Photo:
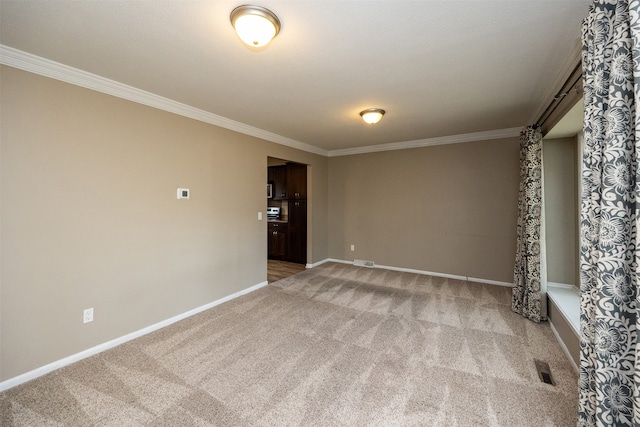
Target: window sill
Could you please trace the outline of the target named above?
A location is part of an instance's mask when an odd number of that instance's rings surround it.
[[[549,283],[547,289],[547,293],[550,299],[558,309],[571,327],[576,335],[579,336],[580,332],[580,297],[578,289],[575,286],[562,284]]]

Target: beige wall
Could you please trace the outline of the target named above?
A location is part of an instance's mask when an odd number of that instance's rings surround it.
[[[477,142],[329,158],[329,257],[347,260],[359,259],[372,260],[377,264],[485,279],[512,283],[515,252],[517,203],[519,180],[519,144],[517,138]],[[355,244],[355,252],[350,251],[350,244]]]
[[[577,154],[576,137],[568,138],[543,140],[544,158],[544,187],[547,266],[547,280],[551,282],[575,285],[578,265],[577,256],[577,244],[578,208],[576,158]]]
[[[1,191],[0,354],[0,381],[15,376],[185,312],[266,280],[266,220],[257,221],[257,212],[266,210],[265,186],[268,156],[310,164],[311,182],[309,263],[328,257],[327,206],[328,158],[303,152],[89,90],[3,66],[1,70]],[[95,322],[82,325],[82,311],[91,306],[95,311]],[[176,200],[177,187],[191,188],[190,201]]]
[[[374,260],[377,264],[511,282],[514,257],[518,183],[518,138],[330,158],[318,156],[5,66],[1,71],[0,127],[0,192],[0,382],[266,281],[266,221],[257,221],[257,212],[267,210],[264,192],[268,156],[309,164],[309,263],[329,258]],[[95,322],[82,325],[82,309],[94,307]],[[190,201],[176,200],[177,187],[191,188]]]

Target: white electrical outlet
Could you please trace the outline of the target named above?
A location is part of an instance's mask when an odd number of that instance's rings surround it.
[[[351,247],[351,251],[355,251],[355,245],[352,244]]]
[[[83,313],[83,323],[93,322],[93,308],[87,308],[89,309],[85,309]]]
[[[258,220],[262,220],[262,212],[258,212]]]

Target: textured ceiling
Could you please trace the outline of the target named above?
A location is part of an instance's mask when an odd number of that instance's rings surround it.
[[[590,0],[382,1],[338,1],[268,0],[257,3],[274,11],[282,22],[281,32],[268,47],[255,51],[243,45],[234,33],[228,18],[231,10],[243,2],[221,1],[53,1],[0,1],[0,44],[111,79],[250,126],[329,151],[519,127],[533,122],[552,97],[551,86],[565,70],[568,59],[578,51],[581,21],[587,13]],[[376,126],[365,125],[357,113],[368,107],[381,107],[388,112]]]

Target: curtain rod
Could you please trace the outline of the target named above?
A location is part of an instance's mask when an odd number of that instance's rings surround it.
[[[554,97],[549,105],[536,122],[541,128],[544,136],[554,126],[558,123],[563,116],[578,102],[583,92],[582,71],[581,62],[578,62],[574,69],[565,82],[558,93]]]
[[[578,87],[574,87],[568,91],[557,94],[553,99],[553,101],[559,100],[559,99],[563,98],[568,95],[572,92],[574,92],[579,95],[582,93],[581,88]]]

